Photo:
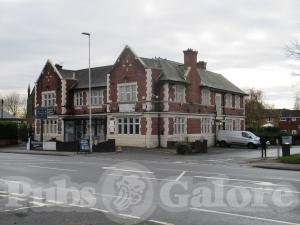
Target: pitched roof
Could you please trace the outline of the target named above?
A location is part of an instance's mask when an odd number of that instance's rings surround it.
[[[150,59],[141,57],[140,59],[141,59],[148,68],[154,68],[159,69],[161,70],[161,74],[159,78],[159,80],[164,81],[169,81],[182,82],[187,83],[187,82],[184,78],[184,71],[185,73],[184,65],[180,63],[165,59],[159,58]]]
[[[300,117],[300,110],[296,110],[282,109],[280,112],[280,117]]]
[[[200,83],[201,86],[206,87],[207,87],[219,90],[224,90],[230,92],[239,94],[246,95],[246,93],[240,89],[224,77],[223,75],[216,73],[203,69],[198,68],[197,70],[201,80]]]
[[[61,69],[59,70],[64,79],[76,79],[78,82],[74,89],[88,88],[89,86],[89,70],[87,67],[86,69],[76,70],[71,70]],[[106,86],[107,84],[107,75],[111,70],[113,66],[111,65],[107,66],[97,67],[91,68],[91,86],[94,87]]]

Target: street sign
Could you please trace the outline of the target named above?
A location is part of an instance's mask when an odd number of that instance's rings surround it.
[[[89,140],[87,139],[81,139],[80,142],[80,152],[89,152],[90,150],[89,144]]]
[[[47,119],[47,108],[45,107],[36,107],[36,118],[39,119]]]

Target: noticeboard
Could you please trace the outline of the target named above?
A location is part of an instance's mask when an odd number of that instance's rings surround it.
[[[47,108],[45,107],[36,107],[36,118],[39,119],[47,119]]]
[[[87,139],[81,139],[80,142],[80,151],[83,152],[89,152],[90,151],[89,140]]]
[[[282,136],[282,144],[292,144],[292,136]]]

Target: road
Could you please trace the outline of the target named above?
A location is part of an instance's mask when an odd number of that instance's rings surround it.
[[[248,165],[247,160],[260,157],[260,150],[252,150],[235,148],[231,149],[222,149],[218,148],[211,150],[209,154],[201,154],[180,156],[162,152],[136,149],[128,150],[122,153],[101,153],[90,155],[62,156],[32,155],[0,153],[0,224],[31,224],[60,224],[64,225],[103,224],[178,224],[198,224],[226,224],[230,225],[237,224],[300,224],[300,206],[299,202],[300,184],[300,173],[295,171],[289,171],[253,168]],[[268,151],[268,155],[276,156],[276,148]],[[295,153],[300,149],[293,149]]]

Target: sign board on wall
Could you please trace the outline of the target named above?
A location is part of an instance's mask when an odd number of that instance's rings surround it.
[[[133,103],[134,104],[130,103],[132,104],[119,104],[119,112],[135,112],[135,104]]]
[[[81,139],[80,142],[80,151],[83,152],[90,151],[89,142],[89,140],[87,139]]]
[[[114,133],[115,131],[115,122],[114,118],[111,118],[109,121],[109,131],[110,133]]]
[[[54,107],[36,107],[36,118],[39,119],[47,119],[47,117],[55,114],[55,112]]]

